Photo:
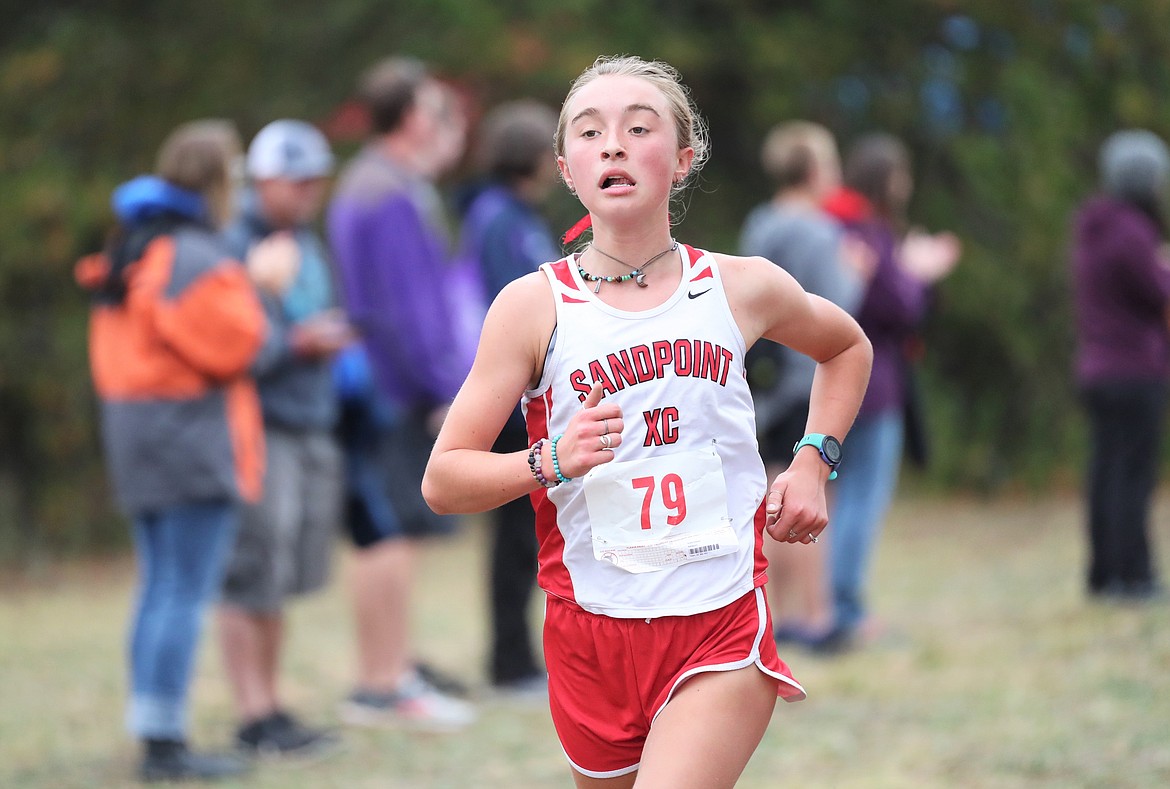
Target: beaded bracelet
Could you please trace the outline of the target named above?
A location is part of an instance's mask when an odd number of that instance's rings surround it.
[[[528,462],[532,475],[541,486],[545,488],[553,488],[560,484],[559,481],[550,481],[544,475],[541,467],[542,463],[542,449],[545,439],[541,438],[536,441],[530,448],[528,456]]]
[[[559,434],[552,439],[550,446],[550,452],[556,476],[559,484],[564,482],[571,481],[572,478],[565,476],[560,469],[557,452],[557,444],[564,434]]]

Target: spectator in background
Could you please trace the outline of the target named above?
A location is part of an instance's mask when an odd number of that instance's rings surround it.
[[[338,412],[330,365],[331,356],[352,338],[335,301],[324,245],[310,224],[319,217],[334,159],[324,135],[310,124],[296,120],[278,120],[264,127],[250,143],[245,167],[252,184],[240,214],[224,234],[231,253],[243,260],[262,297],[270,331],[264,349],[253,365],[260,395],[265,428],[267,464],[264,499],[246,509],[226,576],[218,618],[226,672],[242,722],[237,734],[237,745],[249,752],[275,756],[317,754],[337,741],[331,733],[305,726],[285,708],[278,689],[285,630],[284,606],[288,598],[314,592],[325,584],[341,514],[342,472],[340,452],[333,434]]]
[[[769,201],[756,207],[747,217],[740,238],[740,254],[767,258],[789,272],[806,291],[823,297],[852,313],[856,311],[873,262],[866,246],[848,243],[839,222],[820,207],[823,201],[841,186],[841,168],[835,140],[827,129],[811,122],[793,121],[772,127],[761,148],[761,164],[777,190]],[[805,434],[816,361],[781,344],[759,343],[748,354],[748,371],[753,393],[760,450],[770,480],[786,469],[797,443]],[[793,641],[818,650],[832,631],[833,617],[825,557],[834,529],[828,529],[829,539],[815,544],[793,544],[765,539],[764,550],[769,562],[769,592],[777,642]]]
[[[229,778],[246,770],[247,762],[234,755],[198,753],[188,748],[188,697],[204,612],[218,590],[237,527],[240,499],[256,501],[261,493],[264,446],[259,402],[249,371],[265,338],[265,318],[244,268],[225,250],[216,230],[232,215],[231,167],[241,148],[231,123],[206,119],[179,126],[165,141],[158,156],[157,175],[138,177],[115,190],[112,203],[120,225],[106,253],[82,260],[77,278],[94,292],[90,331],[90,363],[101,406],[102,431],[109,473],[121,508],[131,517],[139,571],[135,608],[129,638],[129,702],[126,719],[128,730],[144,744],[139,776],[144,781]]]
[[[931,285],[950,273],[959,258],[960,242],[952,233],[929,234],[907,228],[906,211],[913,189],[910,155],[901,141],[885,133],[871,133],[856,140],[846,156],[843,173],[847,192],[831,197],[832,208],[850,231],[870,248],[876,260],[856,317],[873,346],[873,368],[867,391],[851,433],[831,509],[830,580],[834,603],[834,629],[819,642],[821,651],[841,651],[876,636],[877,624],[869,617],[865,601],[868,571],[873,551],[895,492],[903,453],[907,410],[911,389],[907,344],[915,335],[927,312]]]
[[[519,100],[495,107],[484,119],[477,138],[475,165],[488,180],[474,195],[465,213],[459,258],[472,264],[483,280],[487,297],[492,300],[508,283],[561,256],[552,234],[538,209],[559,180],[550,144],[556,131],[556,112],[532,100]],[[536,578],[537,548],[534,510],[527,496],[513,500],[488,513],[491,541],[489,564],[490,636],[488,679],[496,690],[523,695],[546,692],[547,679],[533,647],[527,613]],[[528,449],[526,425],[518,404],[492,449],[500,453]]]
[[[358,442],[347,447],[350,485],[347,520],[357,547],[352,574],[359,660],[357,687],[341,708],[342,719],[353,725],[403,724],[436,730],[458,729],[475,719],[472,706],[443,692],[414,665],[409,643],[409,617],[417,538],[448,532],[453,520],[435,515],[421,498],[420,483],[432,442],[465,371],[449,295],[450,255],[447,227],[435,181],[462,151],[464,120],[454,113],[450,95],[420,61],[394,57],[376,64],[362,78],[358,89],[372,119],[373,137],[344,170],[328,211],[328,231],[348,315],[362,336],[362,346],[346,356],[345,370],[360,370],[368,361],[373,385],[366,401],[349,399],[346,435]],[[375,432],[351,429],[365,420]],[[362,391],[359,374],[350,393]]]
[[[1167,231],[1165,202],[1170,171],[1170,155],[1164,142],[1148,130],[1124,130],[1112,134],[1101,148],[1099,160],[1102,194],[1091,197],[1078,211],[1073,223],[1072,264],[1076,314],[1077,345],[1075,375],[1089,419],[1091,444],[1086,480],[1088,548],[1087,591],[1096,598],[1141,602],[1163,594],[1148,533],[1150,499],[1157,481],[1170,367],[1170,259],[1166,252]]]

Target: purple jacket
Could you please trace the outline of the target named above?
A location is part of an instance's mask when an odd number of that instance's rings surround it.
[[[903,408],[906,397],[906,372],[905,346],[924,316],[928,305],[928,286],[901,270],[895,255],[897,240],[892,230],[878,219],[847,224],[849,230],[872,246],[878,257],[876,268],[863,297],[856,318],[873,346],[873,363],[870,381],[859,412],[859,416],[870,416]]]
[[[1160,236],[1154,223],[1136,208],[1110,197],[1094,197],[1087,201],[1074,217],[1071,255],[1077,335],[1075,370],[1077,380],[1081,385],[1111,380],[1164,380],[1170,377],[1170,335],[1165,314],[1170,300],[1170,269],[1159,257]]]
[[[328,234],[348,315],[361,332],[380,391],[396,406],[428,408],[452,400],[465,374],[458,357],[447,290],[450,271],[449,252],[439,197],[431,184],[407,172],[373,147],[366,147],[343,171],[327,215]]]

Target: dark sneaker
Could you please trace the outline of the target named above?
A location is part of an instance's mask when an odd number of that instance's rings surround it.
[[[806,643],[811,639],[806,629],[798,625],[790,624],[783,624],[775,626],[773,634],[776,644],[802,644]]]
[[[419,676],[429,685],[446,695],[466,699],[471,695],[468,686],[453,676],[421,661],[416,661],[414,667]]]
[[[1091,590],[1090,594],[1101,601],[1125,604],[1137,604],[1163,602],[1168,597],[1165,589],[1159,582],[1152,580],[1141,580],[1139,581],[1113,581],[1099,589]]]
[[[804,644],[807,650],[813,654],[824,656],[833,656],[840,655],[855,649],[859,646],[858,636],[854,629],[839,625],[835,625],[825,633],[813,636],[808,636]]]
[[[251,770],[249,762],[236,754],[197,753],[189,750],[185,742],[152,740],[147,742],[145,755],[139,769],[139,779],[144,782],[182,781],[193,780],[208,781],[221,780],[239,776]]]
[[[276,711],[270,715],[242,726],[237,733],[237,743],[242,750],[263,758],[300,759],[313,759],[334,751],[340,745],[340,739],[334,732],[305,726],[288,712]]]

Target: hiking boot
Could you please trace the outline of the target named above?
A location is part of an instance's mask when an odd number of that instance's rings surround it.
[[[393,692],[382,692],[358,689],[340,707],[339,716],[347,725],[368,727],[399,726],[420,731],[440,733],[457,731],[473,723],[477,717],[476,709],[468,702],[443,693],[417,673],[413,673]]]
[[[279,710],[243,726],[237,732],[237,744],[242,751],[266,758],[316,758],[334,750],[340,743],[340,739],[334,732],[305,726],[289,713]]]
[[[184,741],[150,739],[145,741],[145,754],[139,768],[138,777],[143,782],[181,781],[192,780],[212,781],[236,777],[249,771],[251,765],[237,754],[198,753],[191,751]]]

